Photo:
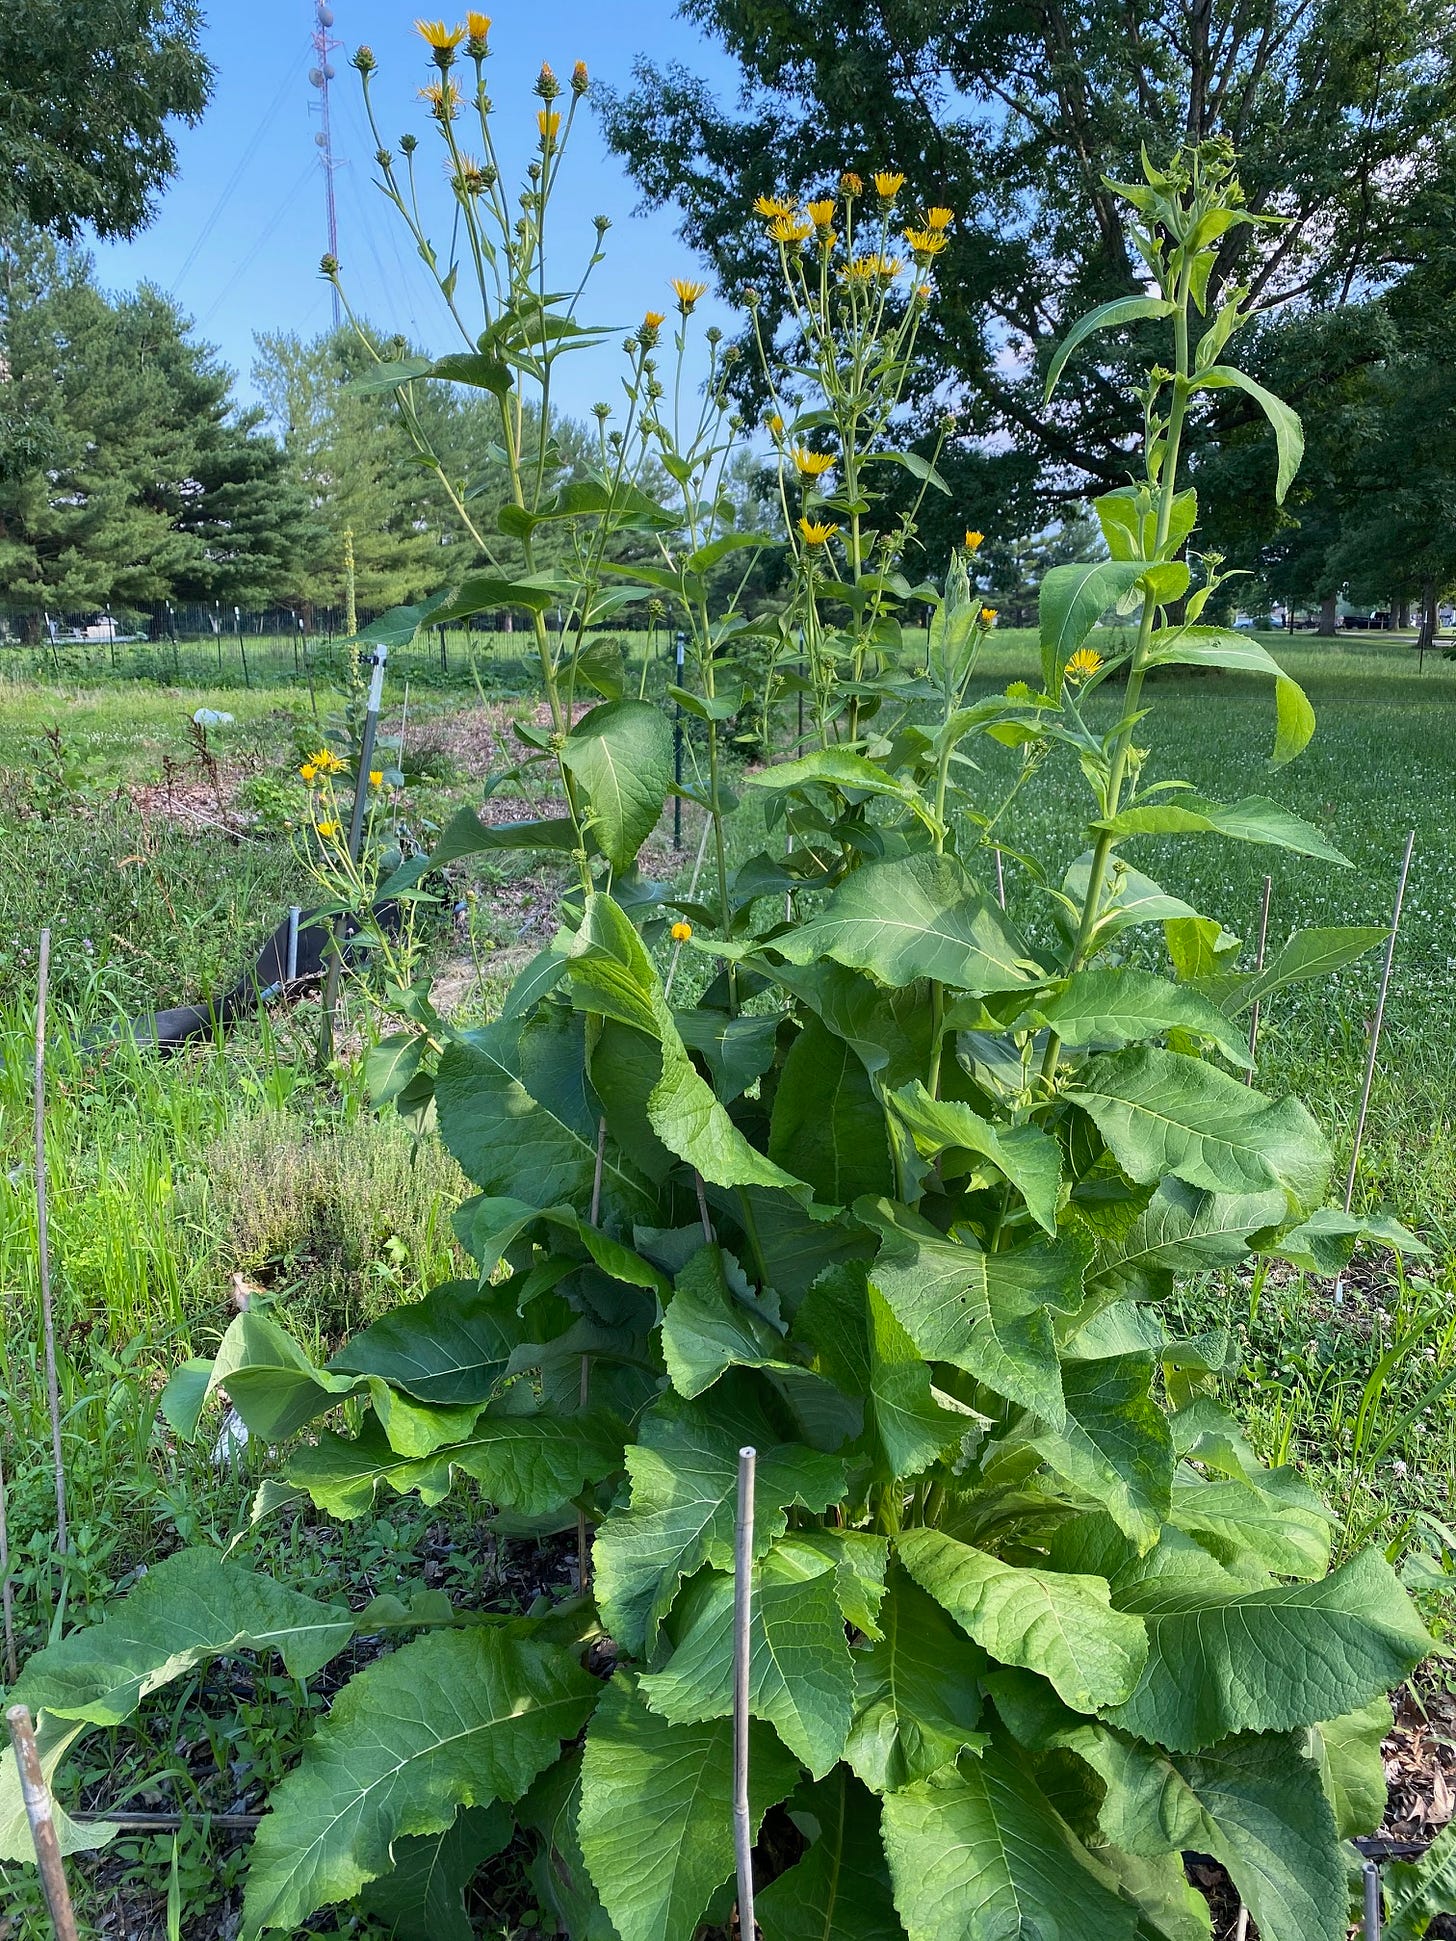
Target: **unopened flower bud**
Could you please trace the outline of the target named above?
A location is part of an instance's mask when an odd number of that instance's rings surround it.
[[[327,279],[332,279],[338,276],[340,269],[339,260],[331,254],[325,254],[320,261],[320,274]]]
[[[584,61],[579,60],[574,63],[571,80],[571,86],[573,94],[579,97],[587,92],[590,84],[587,66]]]
[[[558,97],[562,90],[549,63],[543,62],[540,72],[532,90],[544,101],[549,102]]]

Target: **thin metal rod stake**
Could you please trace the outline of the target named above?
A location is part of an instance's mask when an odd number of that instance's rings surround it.
[[[1266,874],[1264,882],[1256,961],[1256,972],[1263,972],[1265,965],[1267,939],[1272,891],[1272,876]],[[1254,1078],[1254,1061],[1258,1038],[1261,1007],[1260,999],[1256,998],[1251,1009],[1248,1046],[1251,1069],[1245,1075],[1245,1083],[1252,1086]]]
[[[24,1705],[11,1706],[6,1715],[20,1778],[22,1795],[34,1845],[40,1877],[56,1941],[78,1941],[78,1932],[68,1889],[62,1855],[53,1816],[51,1799],[36,1744],[31,1716]]]
[[[995,851],[997,883],[997,898],[999,906],[1004,912],[1006,908],[1006,900],[1003,857],[999,848]]]
[[[1382,1925],[1382,1894],[1380,1869],[1373,1860],[1366,1859],[1363,1866],[1364,1918],[1362,1941],[1381,1941]]]
[[[681,790],[683,775],[683,727],[681,702],[675,704],[674,731],[674,773],[676,788],[674,796],[674,850],[679,853],[682,847]],[[685,649],[684,636],[678,632],[675,642],[675,661],[676,683],[680,688],[683,684]]]
[[[34,1055],[34,1129],[37,1232],[47,1393],[51,1427],[57,1513],[57,1550],[64,1556],[68,1546],[67,1503],[61,1428],[61,1412],[57,1372],[48,1221],[48,1176],[45,1139],[46,1107],[45,1078],[46,1020],[50,958],[51,933],[48,927],[40,933]]]
[[[18,1663],[15,1643],[13,1613],[13,1587],[10,1571],[6,1483],[3,1462],[0,1462],[0,1609],[3,1613],[3,1626],[6,1678],[7,1685],[13,1688],[18,1678]]]
[[[1371,1032],[1363,1084],[1343,1202],[1344,1212],[1350,1214],[1376,1067],[1388,991],[1416,834],[1414,828],[1408,835],[1398,882],[1380,982],[1376,1013]],[[1344,1274],[1337,1279],[1333,1298],[1336,1306],[1343,1302]]]
[[[756,1941],[752,1860],[754,1833],[749,1793],[749,1717],[756,1449],[746,1445],[739,1450],[737,1510],[735,1530],[734,1625],[734,1733],[733,1814],[740,1941]]]
[[[291,906],[289,911],[285,966],[285,981],[290,984],[297,978],[298,938],[301,910],[300,906]]]

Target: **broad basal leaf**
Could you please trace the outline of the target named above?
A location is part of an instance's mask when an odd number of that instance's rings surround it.
[[[0,1863],[21,1863],[29,1867],[35,1863],[35,1847],[15,1759],[11,1757],[0,1761]],[[57,1772],[74,1743],[90,1729],[84,1722],[64,1720],[43,1712],[35,1721],[36,1744],[43,1775],[54,1793]],[[112,1842],[121,1830],[117,1823],[105,1821],[76,1822],[54,1798],[51,1812],[62,1857],[97,1851]]]
[[[1383,1693],[1358,1710],[1315,1726],[1311,1732],[1311,1756],[1315,1759],[1334,1814],[1337,1832],[1342,1839],[1372,1834],[1381,1826],[1387,1808],[1388,1792],[1381,1746],[1392,1730],[1392,1707]]]
[[[785,1368],[802,1377],[806,1372],[792,1360],[782,1332],[745,1283],[739,1288],[730,1285],[722,1250],[715,1245],[699,1248],[679,1274],[663,1317],[661,1339],[669,1376],[678,1393],[690,1399],[700,1395],[732,1366]]]
[[[774,1445],[768,1424],[741,1416],[719,1390],[706,1402],[654,1407],[641,1421],[638,1443],[627,1450],[631,1505],[614,1510],[597,1532],[594,1553],[598,1597],[605,1624],[624,1649],[638,1653],[655,1645],[659,1625],[676,1596],[679,1582],[706,1562],[723,1569],[731,1568],[739,1448],[749,1441],[758,1449],[755,1537],[757,1554],[762,1555],[787,1526],[786,1508],[795,1502],[819,1512],[844,1492],[844,1463],[800,1444]]]
[[[765,1941],[904,1941],[904,1931],[895,1910],[889,1874],[880,1838],[878,1805],[842,1766],[823,1780],[799,1789],[790,1804],[789,1814],[810,1844],[802,1859],[755,1896],[755,1910]]]
[[[79,1629],[30,1657],[10,1699],[38,1711],[101,1725],[113,1725],[129,1717],[148,1693],[217,1656],[277,1650],[292,1677],[308,1678],[345,1647],[355,1632],[352,1614],[288,1589],[210,1549],[182,1551],[151,1567],[128,1596],[99,1624]]]
[[[1061,1154],[1056,1142],[1034,1125],[994,1125],[963,1102],[934,1099],[919,1080],[890,1094],[890,1104],[908,1128],[921,1152],[934,1155],[955,1147],[987,1158],[1020,1192],[1032,1217],[1050,1234],[1055,1235],[1061,1183]]]
[[[1140,835],[1216,834],[1238,840],[1273,846],[1349,868],[1349,860],[1326,840],[1317,828],[1265,797],[1248,797],[1235,804],[1221,804],[1189,793],[1121,811],[1114,817],[1091,826],[1119,838]]]
[[[1148,1635],[1147,1662],[1132,1696],[1108,1710],[1110,1720],[1139,1736],[1179,1751],[1195,1751],[1241,1730],[1280,1731],[1353,1711],[1400,1682],[1431,1648],[1431,1641],[1383,1554],[1372,1548],[1324,1580],[1214,1598],[1160,1587],[1156,1579],[1118,1596],[1121,1603],[1144,1614]]]
[[[1254,1193],[1275,1185],[1286,1187],[1301,1205],[1317,1202],[1327,1181],[1332,1157],[1322,1132],[1296,1098],[1272,1101],[1204,1061],[1164,1050],[1138,1049],[1094,1058],[1082,1070],[1066,1094],[1088,1113],[1125,1172],[1136,1181],[1149,1184],[1171,1173],[1191,1185],[1215,1192]]]
[[[653,703],[621,699],[590,710],[571,730],[562,753],[563,764],[587,789],[593,837],[616,870],[627,870],[657,823],[673,779],[673,740],[664,711]]]
[[[600,1689],[567,1649],[533,1640],[523,1625],[435,1632],[415,1640],[359,1672],[339,1693],[294,1768],[274,1790],[255,1841],[244,1906],[244,1934],[295,1930],[318,1908],[349,1899],[367,1882],[387,1872],[395,1838],[444,1831],[461,1806],[514,1801],[586,1721]]]
[[[978,1681],[988,1662],[985,1654],[901,1568],[891,1572],[888,1595],[879,1612],[881,1639],[854,1653],[855,1712],[844,1756],[862,1781],[875,1793],[891,1792],[920,1780],[954,1760],[963,1749],[976,1749],[987,1743],[977,1728],[981,1709]]]
[[[1067,1046],[1123,1046],[1158,1037],[1179,1029],[1210,1040],[1234,1063],[1247,1067],[1246,1033],[1237,1030],[1219,1007],[1194,991],[1151,974],[1127,968],[1111,970],[1093,969],[1076,972],[1049,995],[1037,998],[1015,1023],[1015,1030],[1050,1028]]]
[[[465,1891],[480,1868],[508,1845],[515,1831],[512,1815],[497,1802],[489,1806],[463,1808],[443,1833],[398,1839],[393,1844],[391,1871],[369,1885],[361,1895],[361,1907],[395,1941],[415,1941],[415,1937],[428,1936],[430,1941],[474,1941],[474,1928],[465,1910]]]
[[[788,1052],[775,1089],[768,1141],[769,1157],[812,1187],[816,1198],[827,1205],[849,1205],[863,1194],[875,1195],[893,1190],[893,1167],[883,1110],[870,1075],[854,1049],[811,1014]]]
[[[1061,1373],[1067,1418],[1061,1428],[1040,1428],[1028,1438],[1051,1467],[1100,1503],[1141,1550],[1151,1547],[1168,1515],[1172,1499],[1173,1447],[1164,1410],[1151,1393],[1152,1368],[1147,1358],[1122,1355],[1108,1359],[1065,1362]]]
[[[1174,1484],[1171,1521],[1194,1536],[1225,1563],[1247,1557],[1277,1574],[1305,1578],[1322,1577],[1329,1564],[1332,1518],[1315,1493],[1289,1468],[1246,1475],[1201,1477],[1184,1468]]]
[[[753,1715],[772,1725],[789,1750],[819,1778],[841,1757],[850,1725],[853,1701],[853,1670],[838,1598],[833,1559],[791,1548],[783,1554],[771,1549],[755,1571],[750,1654],[750,1708]],[[651,1707],[678,1725],[729,1717],[733,1708],[733,1577],[710,1571],[686,1591],[678,1641],[664,1670],[639,1679],[640,1690]]]
[[[1119,1898],[1025,1771],[993,1747],[976,1757],[969,1755],[922,1782],[886,1796],[881,1826],[898,1908],[911,1941],[1030,1941],[1034,1937],[1075,1937],[1077,1941],[1134,1941],[1137,1911]]]
[[[1117,1703],[1134,1689],[1148,1649],[1141,1619],[1111,1608],[1108,1585],[1102,1578],[1013,1566],[938,1531],[919,1529],[903,1532],[897,1540],[898,1555],[911,1574],[996,1661],[1040,1672],[1075,1711],[1088,1712]]]
[[[618,1674],[605,1688],[586,1740],[579,1819],[580,1842],[591,1877],[621,1941],[682,1941],[692,1935],[715,1889],[732,1873],[734,1858],[732,1822],[732,1723],[727,1719],[693,1725],[674,1725],[650,1710]],[[796,1783],[799,1767],[766,1726],[756,1725],[750,1731],[750,1806],[754,1832],[768,1807],[784,1797]]]
[[[810,964],[822,956],[871,974],[882,984],[898,988],[927,977],[982,995],[1035,982],[1041,974],[993,901],[974,884],[956,858],[927,851],[899,859],[867,865],[853,872],[832,894],[823,912],[773,941],[773,947],[792,964]]]
[[[1072,1312],[1080,1302],[1085,1255],[1073,1240],[1044,1241],[989,1255],[969,1241],[960,1242],[878,1218],[883,1241],[870,1277],[923,1357],[957,1365],[999,1394],[1059,1425],[1065,1418],[1051,1311]],[[876,1218],[873,1208],[863,1208],[865,1218]]]
[[[525,1333],[508,1288],[451,1280],[430,1290],[422,1300],[395,1307],[352,1337],[328,1364],[332,1372],[376,1375],[421,1401],[437,1405],[483,1404],[489,1399]]]
[[[1271,1185],[1253,1193],[1215,1193],[1171,1177],[1162,1180],[1141,1211],[1134,1199],[1124,1203],[1125,1217],[1110,1218],[1108,1208],[1099,1209],[1095,1222],[1089,1207],[1088,1222],[1098,1234],[1097,1255],[1088,1278],[1159,1298],[1169,1290],[1171,1273],[1237,1264],[1251,1252],[1250,1236],[1285,1219],[1288,1199],[1282,1187]]]

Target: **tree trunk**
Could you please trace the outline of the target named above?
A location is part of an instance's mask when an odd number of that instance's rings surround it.
[[[1422,597],[1420,626],[1417,644],[1421,656],[1433,646],[1438,632],[1437,593],[1434,581],[1427,581],[1423,589]]]
[[[1398,629],[1408,629],[1411,623],[1411,604],[1408,596],[1403,595],[1394,604],[1394,626]]]
[[[1317,632],[1322,637],[1333,637],[1337,631],[1337,596],[1332,594],[1322,599],[1320,609],[1320,619]]]

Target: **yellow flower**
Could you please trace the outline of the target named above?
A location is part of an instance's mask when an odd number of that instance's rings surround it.
[[[796,205],[787,199],[776,196],[761,195],[755,199],[754,207],[756,212],[767,220],[784,219],[792,219],[797,213]]]
[[[374,787],[378,787],[382,784],[384,777],[382,770],[371,770],[368,777],[370,785]]]
[[[843,193],[847,196],[852,197],[860,195],[863,190],[863,181],[859,174],[853,171],[846,171],[840,174],[839,185]]]
[[[665,320],[665,314],[650,310],[645,313],[643,321],[645,329],[660,329]]]
[[[326,840],[336,838],[341,834],[341,824],[336,820],[329,820],[316,823],[315,827],[319,836]]]
[[[769,225],[769,234],[771,239],[781,244],[795,244],[802,241],[812,233],[813,225],[808,219],[793,215],[775,217]]]
[[[1095,675],[1103,665],[1102,656],[1094,649],[1083,647],[1071,656],[1066,665],[1065,671],[1068,678],[1074,681],[1082,681]]]
[[[903,173],[887,171],[877,171],[873,176],[874,186],[877,194],[886,202],[893,201],[903,186],[905,179]]]
[[[820,198],[809,202],[807,206],[807,214],[817,227],[828,227],[834,222],[835,204],[831,198]]]
[[[702,296],[706,293],[708,287],[707,282],[681,278],[672,278],[671,287],[677,297],[680,311],[685,316],[690,314]]]
[[[466,29],[462,27],[447,28],[443,21],[431,21],[417,19],[415,23],[416,31],[435,52],[452,53],[465,37]]]
[[[784,421],[780,413],[774,412],[769,415],[766,421],[766,427],[775,438],[781,437],[784,430]]]
[[[932,286],[928,283],[921,283],[916,286],[915,295],[921,302],[928,302],[932,295]]]
[[[480,44],[480,52],[484,51],[483,43],[486,41],[491,23],[491,18],[480,11],[469,10],[466,16],[466,25],[468,37],[472,43]]]
[[[807,545],[814,547],[826,545],[831,536],[839,529],[832,523],[814,521],[801,517],[798,522],[799,528]]]
[[[984,535],[978,531],[967,529],[964,536],[965,550],[969,553],[975,553],[980,547],[984,539]]]
[[[440,121],[453,120],[458,112],[462,97],[452,82],[447,81],[427,85],[419,91],[420,98],[429,104],[432,115]]]
[[[325,774],[339,773],[345,768],[345,762],[332,751],[325,748],[310,755],[308,760],[318,773]]]
[[[866,284],[874,280],[878,258],[866,257],[858,257],[843,267],[841,274],[845,281],[854,284]]]
[[[543,144],[548,144],[556,139],[561,126],[561,113],[557,111],[542,109],[537,116],[539,133]]]
[[[988,628],[994,627],[998,616],[997,610],[986,607],[982,607],[980,615],[981,623]]]
[[[305,782],[310,783],[314,780],[317,772],[316,766],[311,762],[306,762],[299,768],[299,774]]]
[[[933,206],[925,211],[925,226],[932,230],[942,231],[951,227],[955,221],[954,211],[942,206]]]
[[[871,276],[888,283],[898,275],[902,266],[900,260],[895,257],[878,254],[866,259]]]
[[[693,932],[691,924],[685,921],[679,920],[671,925],[670,936],[674,942],[683,943],[691,939]]]
[[[835,461],[833,454],[820,453],[796,446],[792,453],[794,465],[800,476],[809,479],[819,479],[834,467]]]
[[[918,260],[930,258],[939,253],[947,246],[948,237],[941,231],[928,228],[922,229],[905,229],[903,235]]]

